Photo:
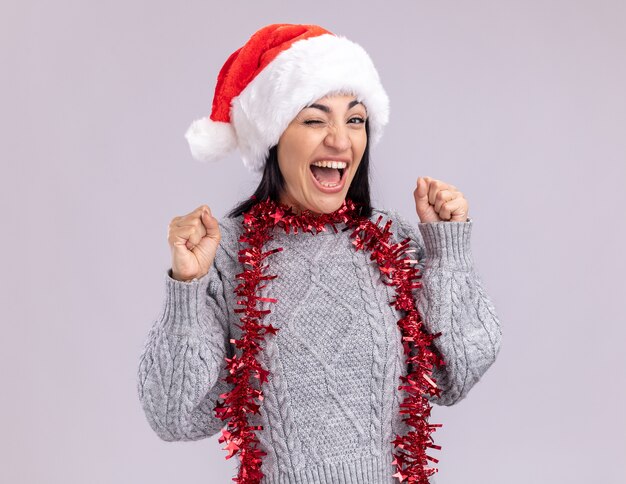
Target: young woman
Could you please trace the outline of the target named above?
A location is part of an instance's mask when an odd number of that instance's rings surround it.
[[[434,482],[437,445],[431,434],[438,425],[429,422],[430,404],[451,405],[461,401],[496,359],[502,338],[499,319],[474,267],[470,246],[471,226],[467,201],[457,187],[429,177],[418,177],[414,194],[418,223],[414,226],[395,211],[371,207],[369,184],[369,150],[379,140],[388,118],[388,99],[369,57],[361,47],[316,25],[272,24],[261,29],[227,59],[218,77],[211,115],[193,122],[186,134],[193,154],[199,160],[217,160],[237,146],[247,168],[263,175],[255,193],[219,222],[206,204],[170,222],[168,239],[173,257],[166,274],[165,303],[150,332],[139,365],[138,392],[149,423],[158,436],[167,441],[197,440],[221,433],[228,455],[239,457],[237,483],[386,483],[399,481]]]

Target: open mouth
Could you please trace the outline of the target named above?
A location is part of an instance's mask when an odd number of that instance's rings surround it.
[[[347,171],[347,163],[335,163],[334,165],[328,162],[318,162],[310,165],[310,169],[317,182],[323,187],[331,189],[343,185],[344,180],[344,176]]]

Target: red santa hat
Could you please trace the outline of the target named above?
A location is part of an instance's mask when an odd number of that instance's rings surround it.
[[[342,36],[336,35],[317,25],[283,24],[271,24],[260,29],[240,48],[231,54],[219,72],[210,115],[193,121],[185,133],[193,157],[200,161],[217,161],[238,147],[245,166],[252,172],[262,172],[269,149],[277,143],[283,132],[300,110],[320,98],[332,93],[349,93],[354,95],[365,105],[368,115],[370,134],[369,143],[371,147],[379,141],[389,116],[389,100],[370,57],[362,47]]]

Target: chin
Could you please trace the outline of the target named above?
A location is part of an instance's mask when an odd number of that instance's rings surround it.
[[[345,200],[345,194],[341,193],[336,193],[338,194],[326,195],[322,198],[320,198],[317,204],[317,208],[311,210],[317,213],[330,213],[339,209]]]

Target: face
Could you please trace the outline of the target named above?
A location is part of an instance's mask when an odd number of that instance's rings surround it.
[[[305,208],[317,214],[329,213],[338,209],[344,201],[351,183],[358,168],[367,144],[365,125],[367,114],[365,106],[350,95],[337,94],[323,97],[301,110],[281,135],[277,148],[279,168],[285,180],[285,187],[279,200],[292,207],[294,213],[301,213]],[[315,164],[329,167],[311,166]]]

